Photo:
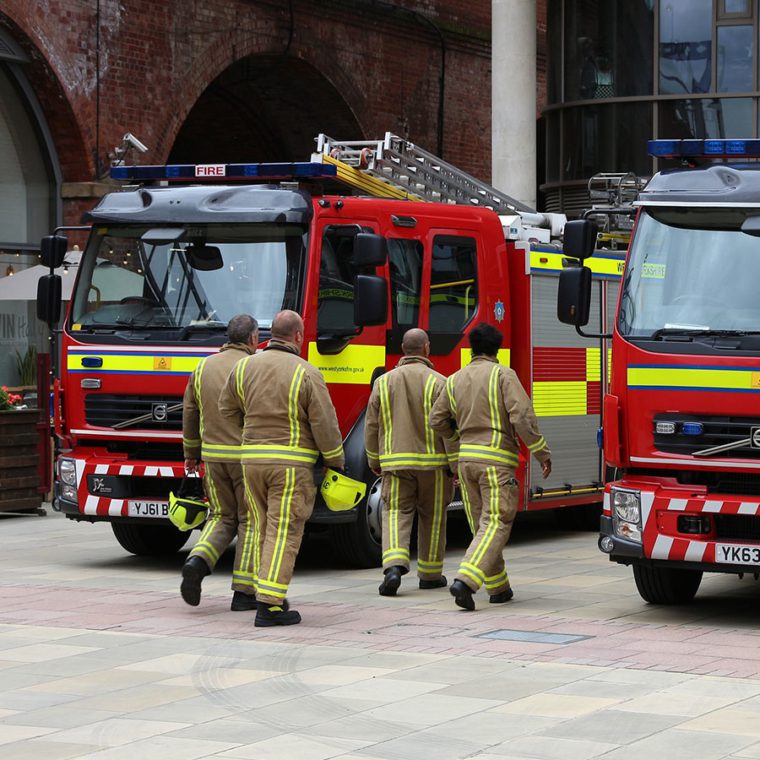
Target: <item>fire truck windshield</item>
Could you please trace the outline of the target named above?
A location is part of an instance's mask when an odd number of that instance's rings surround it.
[[[94,229],[81,263],[71,315],[71,328],[84,332],[107,328],[118,330],[178,330],[183,337],[196,330],[222,329],[235,314],[244,313],[253,315],[264,330],[270,328],[273,315],[283,308],[298,310],[301,302],[306,262],[307,232],[298,225],[222,225],[214,224],[161,229],[129,226],[101,227]]]
[[[757,334],[760,324],[760,301],[757,284],[760,280],[760,238],[741,231],[741,225],[749,216],[758,214],[758,209],[674,208],[649,207],[641,211],[626,266],[618,322],[619,332],[632,339],[664,339],[668,336],[733,335]]]

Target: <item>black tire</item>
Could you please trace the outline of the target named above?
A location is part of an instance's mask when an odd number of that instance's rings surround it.
[[[702,577],[702,571],[652,566],[639,563],[633,563],[633,572],[637,589],[642,599],[651,604],[674,605],[684,604],[692,601],[700,585]]]
[[[382,557],[380,480],[371,475],[368,484],[367,495],[358,508],[357,518],[354,522],[331,525],[330,536],[334,552],[344,563],[357,568],[372,568],[380,566]]]
[[[114,522],[110,525],[119,544],[127,551],[138,556],[167,556],[175,553],[184,546],[190,536],[190,532],[181,532],[172,525],[155,525],[137,524],[126,522]]]
[[[588,504],[567,507],[555,508],[554,513],[557,524],[560,529],[570,531],[598,531],[600,526],[600,518],[602,511],[602,504]]]

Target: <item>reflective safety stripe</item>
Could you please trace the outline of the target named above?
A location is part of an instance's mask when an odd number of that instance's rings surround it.
[[[458,573],[464,575],[472,580],[476,585],[476,587],[480,587],[484,582],[485,578],[483,573],[478,567],[470,563],[464,562],[459,565]]]
[[[546,442],[545,437],[541,436],[538,441],[532,444],[527,447],[530,452],[534,453],[546,447]]]
[[[202,446],[202,459],[209,461],[240,461],[241,453],[241,445],[224,445],[210,444],[204,442]]]
[[[248,586],[254,589],[257,587],[257,579],[255,575],[251,573],[233,572],[232,579],[233,584]]]
[[[344,454],[343,445],[341,445],[332,450],[326,452],[322,452],[323,459],[331,459],[336,458]]]
[[[384,564],[391,559],[402,559],[408,561],[410,557],[409,551],[401,548],[395,549],[390,549],[383,552],[382,559]]]
[[[487,590],[491,590],[501,587],[499,586],[509,585],[507,572],[505,570],[493,576],[486,576],[484,584]]]
[[[634,390],[669,389],[691,391],[729,391],[747,393],[760,393],[760,367],[734,367],[695,365],[682,366],[670,365],[631,365],[627,371],[628,388]]]
[[[498,463],[517,466],[518,462],[518,455],[512,452],[490,446],[471,444],[460,444],[459,456],[460,460],[473,460]]]
[[[245,368],[251,357],[246,357],[238,362],[235,368],[235,378],[237,394],[243,408],[245,408],[245,397],[243,383]]]
[[[468,490],[467,491],[465,481],[460,472],[460,488],[465,512],[470,530],[473,535],[476,533]]]
[[[262,541],[261,526],[259,520],[259,514],[253,494],[247,479],[244,474],[243,480],[247,510],[247,519],[250,523],[251,516],[253,519],[253,526],[248,525],[247,535],[251,535],[251,544],[248,548],[248,553],[245,557],[241,557],[241,564],[245,565],[244,560],[249,563],[251,551],[253,555],[252,565],[256,574],[260,572]]]
[[[428,468],[441,467],[446,465],[448,460],[445,453],[435,454],[428,454],[409,452],[401,452],[397,453],[379,456],[381,467],[399,467]]]
[[[532,392],[534,408],[537,416],[563,416],[586,415],[588,407],[588,383],[584,380],[577,381],[534,381]]]
[[[380,400],[381,414],[383,422],[383,436],[384,450],[390,453],[392,446],[392,418],[391,418],[387,376],[382,376],[378,381],[378,387]]]
[[[418,560],[418,566],[436,562],[435,558],[438,556],[440,541],[440,536],[445,506],[443,502],[443,472],[440,470],[435,473],[435,483],[434,504],[431,534],[430,546],[428,554],[428,562]]]
[[[446,389],[449,401],[450,409],[455,415],[457,410],[456,401],[454,393],[454,385],[453,376],[447,377],[446,385]]]
[[[194,386],[193,388],[196,401],[199,411],[199,432],[201,439],[204,437],[205,425],[202,395],[202,372],[207,360],[206,358],[200,360],[194,372]]]
[[[290,429],[290,446],[298,446],[300,439],[300,420],[298,400],[301,386],[305,372],[304,367],[299,365],[294,372],[289,391],[288,404],[288,410]]]
[[[191,439],[183,437],[182,441],[184,447],[191,448],[196,448],[201,446],[201,439]]]
[[[241,460],[244,462],[267,459],[285,462],[292,462],[296,461],[306,463],[316,463],[319,453],[315,450],[292,446],[279,446],[264,444],[241,444]]]
[[[378,452],[370,451],[366,449],[365,450],[366,455],[369,459],[373,459],[378,460],[379,456]]]
[[[431,373],[427,378],[424,391],[423,418],[423,423],[425,431],[426,446],[426,450],[429,455],[435,453],[435,439],[434,432],[430,426],[429,421],[430,412],[432,407],[432,398],[436,382],[435,376]]]
[[[612,253],[604,254],[598,252],[583,261],[584,265],[591,269],[593,275],[606,279],[620,279],[624,270],[625,262],[625,253],[617,254]],[[565,267],[566,255],[561,251],[530,250],[530,267],[532,272],[541,271],[561,272]]]
[[[499,486],[495,468],[489,466],[486,471],[490,489],[488,524],[486,530],[481,540],[470,558],[470,562],[474,565],[478,566],[484,555],[489,548],[497,530],[499,519]]]
[[[261,595],[271,596],[280,599],[284,599],[287,594],[287,586],[285,585],[266,580],[260,578],[258,581],[257,593]]]
[[[294,468],[287,468],[285,474],[285,485],[282,494],[275,546],[267,578],[267,582],[274,582],[279,575],[286,546],[290,524],[290,518],[292,506],[292,498],[295,490],[296,472]]]
[[[501,419],[498,406],[498,383],[500,371],[498,363],[492,369],[489,378],[489,407],[491,422],[492,432],[491,447],[499,449],[502,436],[501,429]]]
[[[426,573],[436,572],[441,570],[443,567],[443,562],[426,561],[418,559],[417,562],[418,569]]]

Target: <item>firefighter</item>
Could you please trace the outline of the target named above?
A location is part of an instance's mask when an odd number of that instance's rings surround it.
[[[210,513],[199,539],[182,568],[181,596],[187,604],[197,606],[200,602],[202,578],[212,572],[219,558],[237,534],[238,540],[236,547],[232,581],[233,596],[231,606],[233,612],[256,609],[254,557],[259,540],[258,528],[247,505],[240,456],[241,426],[229,418],[221,416],[218,409],[218,398],[230,372],[240,359],[255,353],[258,341],[258,323],[252,316],[242,314],[231,318],[227,328],[227,341],[217,354],[202,359],[190,376],[183,399],[183,443],[186,472],[195,473],[201,458],[204,463],[204,486],[210,505]]]
[[[504,336],[495,327],[481,322],[469,335],[473,361],[447,379],[445,392],[437,398],[430,415],[431,428],[444,436],[459,435],[458,475],[465,509],[473,537],[450,589],[457,605],[467,610],[475,610],[473,594],[484,584],[492,603],[508,602],[513,596],[503,557],[503,550],[509,538],[518,503],[518,483],[515,476],[519,452],[518,436],[541,464],[544,479],[551,473],[551,453],[544,438],[540,433],[532,404],[514,371],[498,363],[497,356]]]
[[[433,404],[445,387],[445,378],[434,370],[429,357],[430,345],[427,333],[415,327],[405,333],[402,340],[403,357],[397,367],[377,380],[370,395],[365,422],[365,447],[369,466],[376,475],[382,475],[382,532],[384,578],[378,589],[381,596],[395,596],[401,582],[401,576],[410,571],[410,538],[415,513],[418,517],[418,543],[417,566],[420,589],[431,589],[447,586],[447,579],[442,574],[446,532],[446,508],[452,496],[452,480],[443,438],[430,428],[428,417]]]
[[[303,321],[297,313],[287,310],[275,315],[271,328],[272,338],[262,353],[241,360],[230,375],[219,401],[221,414],[241,421],[243,428],[241,454],[248,499],[265,529],[258,571],[257,591],[258,607],[254,626],[292,625],[301,622],[300,614],[288,606],[286,596],[304,529],[304,524],[312,512],[316,491],[314,483],[314,466],[320,454],[326,466],[341,470],[344,466],[343,444],[336,415],[324,379],[319,371],[300,356],[304,335]]]

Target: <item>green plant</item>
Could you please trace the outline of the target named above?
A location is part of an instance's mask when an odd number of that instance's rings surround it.
[[[20,354],[18,350],[15,352],[16,356],[16,363],[21,385],[34,385],[36,382],[36,364],[37,352],[35,347],[29,346],[24,354]]]
[[[11,393],[5,385],[0,388],[0,411],[4,411],[14,409],[16,405],[21,403],[22,397],[19,395]]]

